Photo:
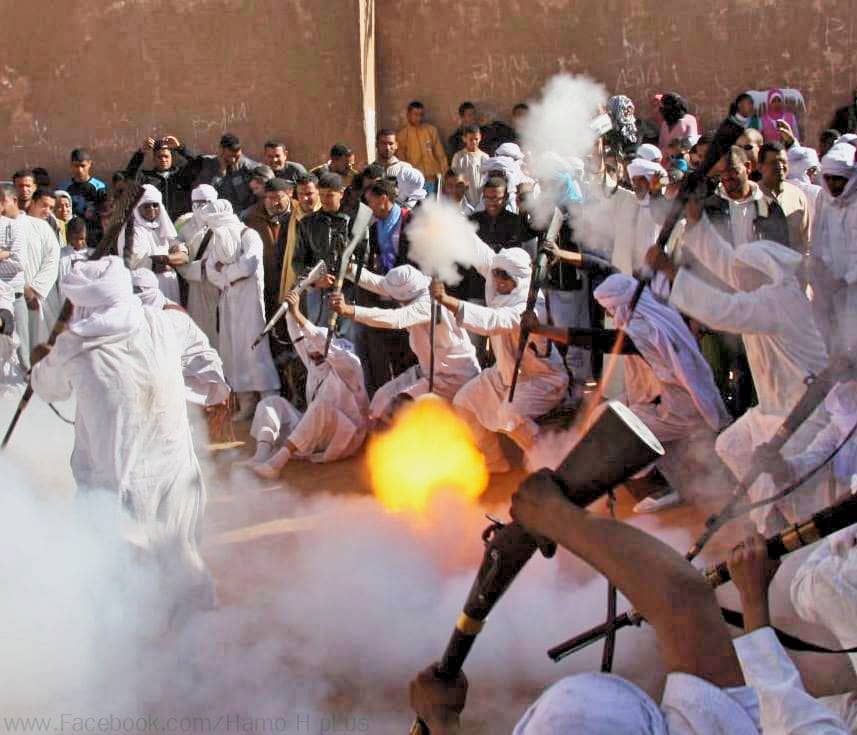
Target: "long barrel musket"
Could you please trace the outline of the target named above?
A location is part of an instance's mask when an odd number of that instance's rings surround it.
[[[545,242],[556,242],[562,225],[562,213],[558,208],[554,208],[550,225],[540,240],[535,260],[533,264],[526,307],[526,311],[534,311],[540,288],[548,267],[548,253],[543,246]],[[530,334],[522,327],[520,331],[517,354],[508,397],[509,404],[513,401],[522,362]]]
[[[293,289],[293,291],[300,295],[319,280],[327,274],[327,268],[324,260],[319,260],[317,264],[299,281]],[[257,337],[251,346],[251,349],[255,349],[261,342],[273,329],[286,313],[289,307],[288,302],[283,302],[268,322],[263,330]]]
[[[750,488],[760,475],[767,471],[771,453],[779,453],[787,442],[809,417],[823,402],[832,389],[839,381],[847,379],[855,374],[855,356],[850,353],[845,353],[831,359],[828,365],[817,375],[807,379],[807,387],[802,397],[794,406],[770,441],[764,447],[764,452],[756,452],[753,457],[750,470],[738,483],[736,488],[721,510],[711,516],[706,520],[704,529],[687,554],[687,559],[692,560],[697,556],[715,533],[732,518],[740,500],[748,493]]]
[[[585,507],[662,455],[664,450],[651,431],[623,404],[612,401],[600,405],[599,414],[591,424],[590,429],[571,450],[554,473],[544,469],[528,477],[523,483],[539,482],[547,478],[556,483],[568,500],[581,507]],[[553,555],[554,547],[550,542],[535,537],[516,521],[505,525],[496,522],[482,534],[487,547],[482,562],[437,670],[437,675],[444,680],[454,680],[460,671],[488,615],[520,571],[539,548],[547,556]],[[418,719],[411,726],[411,735],[429,732],[424,723]]]
[[[114,210],[103,233],[102,238],[89,260],[95,260],[110,254],[116,247],[119,235],[125,224],[133,214],[134,209],[143,195],[140,172],[134,180],[128,183],[125,190],[116,202]],[[9,425],[0,445],[0,450],[5,449],[24,411],[28,405],[34,393],[31,381],[29,381]],[[62,305],[57,319],[52,328],[47,340],[47,346],[53,346],[61,333],[65,328],[73,312],[73,304],[66,298]]]
[[[371,223],[372,213],[368,207],[359,207],[352,228],[351,239],[340,257],[337,278],[334,286],[333,293],[341,293],[352,257],[360,243],[364,241],[366,233]],[[335,312],[331,312],[328,322],[328,330],[326,340],[324,356],[327,357],[337,326],[338,316]]]
[[[822,539],[857,522],[857,496],[848,496],[845,500],[816,513],[810,519],[792,526],[766,540],[767,552],[771,559],[778,560],[788,554]],[[556,662],[607,636],[610,632],[629,626],[639,626],[645,619],[637,612],[632,610],[617,617],[614,621],[606,623],[554,647],[548,651],[548,656]],[[702,573],[714,589],[731,580],[727,562],[722,562],[706,569]]]
[[[707,151],[706,156],[699,168],[688,175],[684,180],[661,229],[655,244],[664,251],[678,222],[683,218],[686,205],[691,198],[702,197],[707,190],[707,180],[709,173],[734,144],[744,131],[742,126],[730,118],[726,118],[721,122]],[[629,307],[629,320],[632,316],[648,280],[641,278],[633,295]]]

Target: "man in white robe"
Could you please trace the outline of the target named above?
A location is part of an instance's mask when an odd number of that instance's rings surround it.
[[[117,253],[124,258],[132,270],[141,267],[153,270],[157,274],[161,289],[166,297],[178,304],[180,297],[178,280],[175,268],[188,262],[187,249],[185,245],[177,241],[177,232],[164,207],[161,192],[151,184],[144,184],[143,193],[133,212],[133,219],[121,230],[117,239]],[[125,242],[130,236],[131,242]]]
[[[631,275],[639,272],[645,263],[645,257],[648,250],[656,241],[670,204],[663,196],[663,185],[667,177],[667,173],[659,162],[636,157],[628,166],[628,173],[634,188],[632,198],[623,193],[617,201],[614,242],[612,250],[612,263],[622,274]]]
[[[689,218],[694,224],[685,235],[684,249],[690,250],[696,260],[725,285],[725,290],[707,283],[690,267],[677,268],[655,247],[650,253],[650,265],[666,273],[673,281],[670,303],[679,310],[713,329],[742,335],[758,398],[758,405],[751,408],[718,437],[716,451],[740,481],[748,475],[755,449],[770,441],[806,389],[805,380],[821,371],[827,365],[827,351],[812,314],[812,308],[801,288],[797,275],[802,260],[799,254],[775,242],[759,241],[732,248],[700,213],[699,203],[690,203],[687,210]],[[830,503],[826,483],[815,482],[775,504],[757,509],[751,514],[759,530],[767,535],[781,529],[783,517],[794,523]],[[802,450],[816,433],[822,422],[818,410],[802,426],[783,449],[783,456],[787,458]],[[771,497],[776,491],[771,476],[764,474],[749,488],[752,500]]]
[[[238,421],[250,420],[254,415],[257,392],[262,398],[278,394],[281,384],[271,353],[267,336],[254,350],[252,344],[265,327],[264,304],[264,279],[261,238],[256,231],[244,226],[233,212],[231,204],[225,199],[205,205],[204,223],[213,233],[205,258],[205,267],[209,281],[220,290],[219,305],[219,328],[218,350],[222,358],[227,381],[238,397],[240,409],[234,418]]]
[[[211,240],[208,229],[204,222],[204,208],[206,204],[214,202],[218,199],[217,192],[211,185],[203,184],[192,190],[191,199],[192,211],[179,230],[178,237],[188,248],[188,263],[176,269],[187,282],[187,311],[214,346],[218,343],[217,326],[217,308],[220,292],[210,281],[205,266],[205,256]]]
[[[26,378],[17,353],[19,344],[19,340],[15,328],[14,312],[15,292],[6,282],[0,280],[0,396],[18,393],[26,384]]]
[[[830,352],[837,352],[857,345],[857,169],[854,146],[847,143],[836,143],[821,161],[823,193],[818,198],[811,241],[812,254],[821,262],[815,261],[811,278],[817,322],[827,331]]]
[[[287,324],[290,337],[301,360],[307,369],[306,394],[307,409],[302,415],[284,398],[277,396],[262,399],[257,407],[250,433],[257,440],[256,452],[251,463],[252,469],[261,476],[270,479],[276,478],[290,458],[309,459],[314,462],[331,462],[351,456],[363,445],[368,425],[369,401],[365,388],[362,366],[349,341],[336,338],[331,342],[329,354],[325,357],[327,330],[312,324],[300,311],[298,294],[290,292],[286,299],[289,304]]]
[[[803,620],[826,627],[836,638],[843,649],[857,647],[857,538],[857,525],[853,525],[823,540],[797,570],[790,587],[791,600],[796,612]],[[821,700],[848,724],[850,732],[857,732],[857,692],[847,692],[842,694],[825,697]],[[857,673],[857,654],[851,653],[849,657],[853,668]]]
[[[414,399],[428,392],[432,348],[430,339],[431,323],[431,304],[428,291],[431,280],[411,265],[404,265],[392,269],[383,277],[364,269],[361,273],[360,287],[398,302],[398,308],[369,307],[349,305],[341,294],[331,295],[331,309],[357,323],[380,329],[399,330],[407,328],[410,348],[418,359],[418,363],[379,388],[373,397],[370,406],[370,420],[383,421],[399,395],[405,393]],[[479,366],[474,347],[466,332],[450,315],[441,311],[440,322],[435,325],[434,392],[451,402],[462,386],[479,373]]]
[[[454,298],[446,293],[441,282],[432,284],[432,294],[465,330],[488,337],[496,362],[464,386],[455,397],[454,406],[470,427],[478,446],[485,456],[489,471],[496,473],[508,471],[510,467],[499,441],[498,433],[507,434],[524,452],[532,447],[539,430],[534,420],[556,408],[566,395],[568,376],[559,353],[545,338],[530,335],[521,364],[513,402],[508,401],[518,349],[521,319],[526,307],[532,269],[529,255],[522,248],[508,248],[496,253],[478,238],[474,238],[475,259],[474,267],[486,280],[486,306],[480,305]],[[544,298],[540,292],[535,311],[542,322],[546,319]]]
[[[21,364],[27,370],[30,365],[30,353],[33,346],[46,338],[58,314],[54,290],[57,280],[60,247],[56,235],[48,223],[43,220],[27,215],[19,208],[14,188],[10,185],[0,185],[0,213],[11,220],[11,234],[5,238],[20,245],[23,271],[22,297],[15,300],[15,314],[16,328],[20,341],[18,352]],[[10,266],[18,259],[10,258]]]
[[[678,312],[654,297],[646,287],[629,319],[630,304],[638,283],[635,278],[621,274],[612,274],[595,290],[594,295],[618,329],[625,332],[624,348],[625,394],[621,398],[645,423],[667,450],[667,455],[656,464],[673,486],[667,485],[657,473],[647,485],[657,482],[665,486],[641,500],[633,510],[638,513],[658,511],[680,502],[679,480],[693,469],[685,467],[685,458],[693,456],[692,448],[708,445],[713,448],[716,434],[729,422],[728,414],[715,384],[711,369],[701,353],[694,337]],[[532,317],[524,317],[529,330],[560,342],[588,344],[609,354],[619,333],[613,329],[576,334],[574,329],[552,328],[533,321]],[[702,467],[694,471],[705,473],[708,468]],[[694,473],[694,483],[700,478]]]
[[[112,491],[137,524],[136,542],[156,553],[166,569],[202,607],[213,605],[213,584],[198,550],[198,532],[207,497],[194,448],[184,397],[186,381],[192,381],[212,406],[229,397],[217,354],[191,320],[180,311],[144,309],[132,290],[130,274],[118,256],[79,264],[63,281],[63,290],[75,308],[67,330],[59,336],[53,348],[41,344],[34,351],[35,363],[31,377],[34,392],[48,403],[76,397],[75,443],[70,466],[79,489]]]
[[[818,196],[821,192],[821,187],[816,182],[821,163],[815,149],[798,145],[793,145],[787,151],[789,170],[787,176],[787,181],[795,185],[803,191],[809,205],[810,226],[811,228]]]

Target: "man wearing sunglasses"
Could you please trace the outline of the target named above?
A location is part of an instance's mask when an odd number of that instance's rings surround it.
[[[176,303],[180,301],[179,286],[175,268],[184,265],[188,262],[188,251],[186,245],[177,241],[177,232],[164,207],[161,192],[150,184],[144,184],[141,198],[133,213],[133,217],[121,231],[117,240],[117,251],[132,270],[140,267],[152,269],[158,276],[159,284],[165,296]]]

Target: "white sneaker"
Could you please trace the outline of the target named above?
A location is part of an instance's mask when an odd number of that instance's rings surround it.
[[[644,499],[636,504],[633,509],[633,513],[640,514],[655,513],[680,504],[682,500],[678,492],[670,488],[667,488]]]
[[[281,468],[276,468],[266,462],[259,464],[254,464],[250,466],[254,473],[265,479],[272,480],[279,479]]]

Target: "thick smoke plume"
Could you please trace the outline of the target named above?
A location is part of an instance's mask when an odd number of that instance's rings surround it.
[[[415,212],[408,229],[409,248],[409,256],[420,268],[427,275],[438,278],[448,285],[456,285],[461,281],[462,273],[458,266],[468,267],[474,265],[476,254],[474,243],[476,225],[463,217],[457,207],[445,200],[426,200]]]

